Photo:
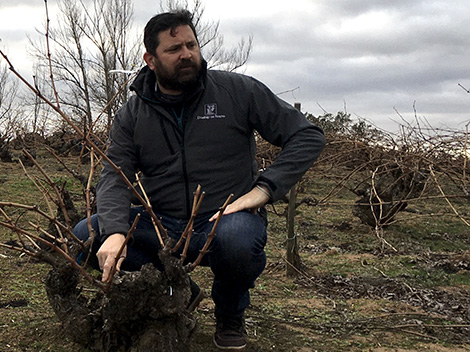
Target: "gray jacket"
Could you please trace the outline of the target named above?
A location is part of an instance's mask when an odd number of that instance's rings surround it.
[[[204,69],[199,81],[191,92],[175,99],[155,94],[155,74],[146,66],[141,71],[131,87],[136,93],[116,114],[110,133],[108,157],[118,165],[131,181],[135,180],[135,173],[139,171],[143,174],[143,184],[155,212],[183,219],[189,219],[193,193],[200,183],[206,194],[198,214],[215,213],[231,193],[237,198],[251,190],[255,184],[260,183],[268,187],[273,202],[285,195],[310,167],[319,155],[325,144],[324,134],[294,108],[274,95],[265,85],[248,76],[227,72]],[[114,233],[126,233],[129,228],[128,220],[132,194],[120,177],[109,164],[105,163],[97,190],[97,202],[101,236],[105,237]],[[272,144],[282,147],[282,151],[276,161],[260,174],[255,159],[256,148],[254,130]]]

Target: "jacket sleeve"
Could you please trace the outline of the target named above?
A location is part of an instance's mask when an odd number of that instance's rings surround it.
[[[275,202],[285,196],[293,185],[298,181],[317,159],[325,145],[325,138],[321,129],[309,122],[305,116],[292,106],[277,97],[263,84],[253,79],[253,84],[250,109],[250,118],[255,128],[264,139],[273,144],[282,148],[280,153],[275,162],[259,175],[255,182],[267,186],[271,195],[271,201]]]
[[[126,234],[130,228],[129,221],[129,216],[132,194],[122,177],[108,162],[104,161],[100,179],[97,188],[97,208],[101,239],[103,241],[110,235],[116,233],[121,233]],[[119,110],[114,119],[109,136],[107,155],[111,161],[119,167],[131,182],[135,182],[135,175],[137,168],[137,158],[133,135],[133,117],[130,106],[130,101]]]

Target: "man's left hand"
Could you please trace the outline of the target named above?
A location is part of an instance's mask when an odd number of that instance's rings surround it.
[[[247,193],[236,200],[232,203],[228,205],[223,214],[225,215],[248,209],[254,213],[260,208],[266,204],[270,198],[268,197],[269,191],[265,187],[261,186],[257,186]],[[217,219],[219,212],[218,212],[209,219],[211,222]],[[263,191],[256,187],[261,187],[266,191]]]

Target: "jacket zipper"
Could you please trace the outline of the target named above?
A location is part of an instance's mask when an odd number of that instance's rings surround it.
[[[193,114],[195,110],[198,105],[201,98],[202,94],[199,94],[195,101],[191,104],[189,110],[187,110],[183,107],[181,115],[182,125],[182,129],[181,133],[182,137],[181,142],[182,162],[184,182],[185,186],[186,202],[185,201],[186,207],[186,220],[190,218],[192,210],[192,196],[191,198],[192,193],[189,187],[189,182],[186,164],[185,143],[185,130],[186,126],[185,126],[187,119],[186,117],[190,118]],[[183,112],[186,112],[186,116],[184,116]]]
[[[185,208],[186,219],[190,219],[191,210],[190,203],[191,205],[190,199],[190,195],[189,182],[187,172],[186,162],[185,147],[185,142],[184,113],[185,109],[184,104],[179,115],[179,116],[173,108],[172,109],[174,115],[176,119],[178,125],[179,131],[181,134],[181,142],[180,144],[182,156],[182,167],[185,189]]]
[[[186,219],[189,219],[191,214],[190,197],[189,181],[188,178],[186,164],[186,159],[184,143],[184,134],[183,132],[182,143],[182,147],[181,145],[182,151],[182,162],[183,174],[185,187],[186,203],[185,201],[186,207]]]

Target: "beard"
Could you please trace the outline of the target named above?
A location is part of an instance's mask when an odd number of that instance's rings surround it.
[[[166,67],[156,56],[155,65],[155,73],[157,78],[158,84],[165,88],[176,91],[186,91],[194,86],[197,81],[198,81],[201,70],[201,63],[202,59],[192,60],[188,60],[186,59],[179,62],[177,66],[173,69]]]

